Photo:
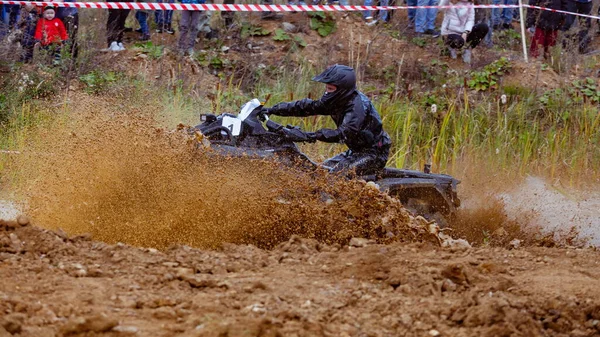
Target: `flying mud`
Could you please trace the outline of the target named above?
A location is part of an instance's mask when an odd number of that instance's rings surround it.
[[[353,237],[376,239],[381,242],[422,240],[429,236],[426,230],[416,230],[410,223],[414,220],[399,203],[366,183],[331,176],[321,172],[307,172],[266,161],[222,157],[212,154],[210,149],[198,149],[184,131],[156,129],[157,121],[148,114],[97,114],[92,112],[79,114],[70,119],[56,119],[50,124],[31,132],[28,146],[12,163],[11,171],[19,173],[12,188],[27,201],[24,207],[35,222],[49,229],[62,230],[71,235],[89,233],[96,239],[109,243],[120,242],[143,247],[167,248],[175,243],[204,248],[215,248],[225,242],[255,245],[264,248],[271,248],[297,234],[329,244],[346,244]]]

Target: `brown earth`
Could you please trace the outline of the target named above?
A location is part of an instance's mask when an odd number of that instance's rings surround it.
[[[23,154],[7,165],[20,175],[14,188],[27,197],[35,226],[25,219],[0,223],[0,336],[485,336],[600,336],[599,255],[595,249],[536,247],[536,240],[528,240],[519,229],[506,227],[497,237],[493,210],[469,216],[477,234],[468,234],[468,228],[458,228],[454,233],[481,241],[483,224],[492,234],[491,243],[502,247],[469,248],[459,244],[447,249],[427,224],[409,216],[402,206],[361,182],[336,183],[320,175],[309,175],[260,162],[215,162],[211,156],[191,153],[182,134],[157,129],[149,116],[158,114],[152,96],[132,110],[123,100],[124,92],[109,98],[89,97],[75,91],[66,110],[77,112],[67,122],[31,130]],[[353,16],[340,19],[338,30],[354,38],[339,45],[334,35],[322,40],[306,27],[306,17],[298,13],[292,17],[307,41],[320,41],[303,52],[317,64],[326,63],[320,56],[360,64],[367,58],[370,69],[382,69],[397,60],[375,51],[389,44],[407,52],[403,77],[416,79],[422,65],[439,52],[432,46],[420,50],[404,41],[382,33],[382,28],[370,29]],[[187,77],[199,88],[213,88],[220,79],[191,61],[180,67],[174,54],[155,62],[132,51],[97,56],[106,68],[145,74],[151,79],[175,81]],[[229,50],[227,54],[254,65],[263,58],[274,64],[290,53],[289,46],[264,37],[248,39],[260,49]],[[514,79],[524,75],[539,80],[536,66],[515,62]],[[548,87],[561,84],[559,76],[544,70]],[[464,71],[463,64],[450,62],[450,66]],[[270,22],[273,29],[281,23]]]
[[[598,252],[591,249],[522,248],[444,249],[429,243],[377,245],[355,239],[351,246],[329,246],[313,240],[294,237],[270,250],[262,250],[250,245],[223,244],[218,250],[206,251],[183,246],[173,246],[163,251],[93,241],[87,236],[71,236],[13,222],[3,222],[0,228],[0,336],[396,336],[600,336],[600,302]]]

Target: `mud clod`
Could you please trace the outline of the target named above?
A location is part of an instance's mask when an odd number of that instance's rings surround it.
[[[110,317],[105,314],[98,314],[93,316],[87,317],[79,317],[71,318],[65,325],[61,327],[60,332],[65,336],[86,333],[90,332],[101,333],[109,331],[118,325],[118,320]]]

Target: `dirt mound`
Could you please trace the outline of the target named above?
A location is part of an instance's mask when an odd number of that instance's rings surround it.
[[[378,191],[376,187],[362,182],[329,175],[324,172],[311,172],[285,167],[275,162],[240,158],[225,158],[214,154],[209,150],[198,149],[185,132],[157,130],[153,111],[141,108],[122,113],[107,101],[95,100],[95,106],[88,105],[85,96],[75,98],[69,118],[54,118],[52,123],[29,131],[28,145],[11,164],[10,171],[18,173],[11,188],[26,200],[26,210],[36,223],[50,229],[61,229],[70,235],[91,233],[94,239],[110,243],[121,242],[139,246],[165,249],[174,243],[200,247],[218,247],[225,242],[256,245],[265,248],[272,248],[296,234],[328,244],[347,244],[352,237],[373,238],[382,242],[436,240],[430,233],[427,222],[412,218],[398,201]]]
[[[0,335],[35,336],[328,336],[387,336],[391,335],[438,336],[591,336],[600,334],[600,294],[597,288],[598,270],[598,254],[595,250],[531,248],[513,250],[487,249],[447,250],[428,244],[365,245],[360,248],[323,245],[314,240],[294,237],[269,252],[252,246],[227,244],[217,251],[204,251],[182,246],[174,246],[164,251],[137,248],[122,244],[112,245],[90,240],[87,236],[72,237],[28,225],[26,221],[5,222],[0,227]]]

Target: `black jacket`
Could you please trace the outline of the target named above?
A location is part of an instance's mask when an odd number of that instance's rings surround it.
[[[535,27],[544,30],[556,30],[560,28],[564,22],[565,16],[563,13],[559,13],[543,10],[528,8],[527,13],[526,28]],[[566,10],[566,0],[530,0],[529,5],[549,8],[559,10]]]
[[[269,109],[269,113],[274,115],[304,117],[318,115],[330,115],[338,128],[334,130],[324,129],[317,131],[317,140],[331,143],[344,142],[353,152],[359,152],[367,150],[388,150],[391,143],[389,135],[383,130],[381,118],[368,98],[357,90],[353,89],[336,95],[335,99],[330,99],[326,93],[320,100],[304,99],[286,103],[280,103]]]

